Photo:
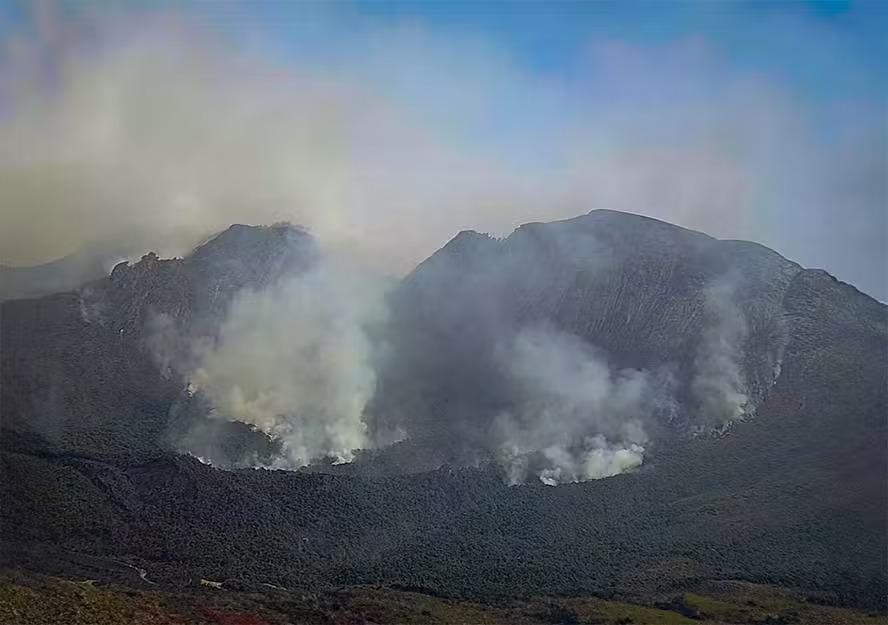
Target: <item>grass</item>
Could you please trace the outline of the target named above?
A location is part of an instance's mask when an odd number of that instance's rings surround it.
[[[0,571],[0,623],[6,625],[224,625],[500,625],[760,625],[767,623],[842,625],[888,625],[888,617],[805,602],[788,590],[735,582],[677,595],[664,602],[663,597],[637,598],[631,602],[586,597],[564,598],[540,598],[503,605],[488,605],[381,588],[352,588],[335,592],[315,593],[277,589],[264,593],[250,593],[214,588],[139,590],[87,581],[73,581],[12,571]]]
[[[577,616],[578,623],[584,624],[588,623],[619,624],[674,625],[699,625],[700,621],[693,620],[671,611],[636,604],[614,601],[592,600],[571,600],[569,604]]]
[[[48,579],[35,587],[6,582],[0,583],[0,623],[12,625],[119,625],[123,623],[134,625],[179,625],[187,622],[167,613],[153,597],[144,593],[130,594],[95,587],[88,584]]]

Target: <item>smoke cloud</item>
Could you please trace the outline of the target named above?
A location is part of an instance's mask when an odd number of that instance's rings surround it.
[[[327,457],[339,462],[351,461],[354,451],[368,446],[367,429],[363,419],[365,406],[375,392],[374,347],[369,333],[384,320],[383,287],[370,276],[330,259],[322,260],[306,272],[282,280],[262,291],[243,290],[234,300],[214,346],[201,355],[196,369],[190,374],[191,388],[211,402],[214,417],[253,425],[282,446],[276,467],[293,469]]]
[[[613,372],[603,353],[576,337],[545,327],[533,327],[520,331],[512,343],[500,351],[500,359],[510,376],[513,388],[515,409],[499,416],[493,424],[493,434],[510,483],[523,483],[534,475],[547,484],[582,481],[612,476],[642,464],[648,439],[643,425],[672,403],[671,379],[664,370],[656,374],[634,369]]]
[[[734,286],[730,280],[722,279],[706,289],[704,309],[705,320],[695,362],[696,372],[691,384],[691,392],[698,405],[697,424],[702,427],[724,427],[747,416],[750,409],[748,395],[741,367],[744,343],[749,332],[745,316],[734,300]]]
[[[98,5],[39,4],[33,20],[5,34],[0,55],[0,265],[45,262],[91,247],[127,248],[134,257],[151,248],[163,255],[180,254],[208,235],[234,223],[294,222],[310,228],[324,243],[388,271],[403,273],[463,228],[504,235],[520,223],[562,218],[604,207],[647,214],[722,237],[756,239],[807,265],[824,266],[881,298],[888,297],[884,268],[888,229],[884,214],[886,135],[883,103],[867,101],[825,104],[800,99],[775,76],[739,68],[701,36],[648,46],[591,37],[587,47],[562,81],[527,68],[494,41],[391,19],[361,19],[305,5],[303,16],[291,23],[293,44],[278,50],[273,36],[248,18],[238,31],[221,11],[97,10]],[[802,22],[793,31],[827,46]]]

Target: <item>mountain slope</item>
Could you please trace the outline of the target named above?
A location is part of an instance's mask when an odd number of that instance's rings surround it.
[[[611,212],[597,212],[565,223],[527,225],[502,242],[472,233],[460,235],[410,275],[392,297],[393,321],[399,329],[372,410],[373,427],[404,426],[410,438],[352,464],[322,468],[351,475],[255,470],[222,471],[164,450],[158,440],[182,394],[174,375],[165,378],[144,347],[153,310],[170,316],[177,335],[212,331],[200,321],[223,313],[212,293],[226,292],[229,250],[221,250],[213,271],[197,274],[190,259],[123,268],[84,296],[91,302],[111,302],[89,322],[79,315],[81,296],[69,294],[3,304],[3,453],[0,492],[6,562],[90,579],[115,576],[111,559],[146,569],[151,580],[182,583],[189,578],[234,579],[296,587],[360,584],[396,585],[456,596],[513,597],[533,593],[655,592],[691,588],[707,580],[739,579],[804,588],[822,600],[884,608],[886,525],[886,373],[888,369],[888,308],[821,271],[804,269],[757,244],[719,241],[665,223]],[[489,420],[513,399],[498,369],[497,345],[529,325],[542,323],[601,346],[617,367],[673,368],[681,407],[650,427],[658,437],[639,469],[623,475],[551,488],[533,480],[527,486],[509,487],[495,464],[414,473],[423,467],[484,461]],[[723,293],[747,323],[731,354],[748,389],[752,413],[718,434],[692,434],[700,416],[694,387],[710,329],[724,309],[710,307],[712,289]],[[264,280],[272,260],[240,281]]]
[[[503,241],[464,231],[409,275],[393,298],[394,324],[392,365],[383,371],[380,393],[373,411],[381,428],[403,428],[413,439],[430,438],[438,449],[443,438],[452,441],[451,462],[479,447],[490,447],[489,430],[498,415],[514,409],[514,386],[503,376],[502,348],[527,328],[543,325],[550,331],[576,338],[602,351],[612,369],[664,370],[675,387],[669,411],[646,424],[655,438],[701,426],[716,427],[756,410],[775,381],[788,338],[782,306],[784,294],[801,267],[759,244],[721,240],[645,217],[601,210],[562,222],[524,225]],[[744,398],[732,405],[731,393]]]
[[[0,416],[4,430],[36,435],[51,447],[98,457],[131,458],[133,454],[156,453],[168,446],[160,442],[168,427],[171,407],[181,398],[185,383],[171,371],[178,362],[188,362],[190,345],[200,339],[211,340],[234,294],[245,288],[259,288],[285,274],[306,268],[315,255],[314,242],[306,232],[288,225],[265,228],[233,226],[183,259],[161,260],[149,253],[136,264],[119,263],[107,278],[88,284],[79,290],[36,299],[14,300],[0,304],[0,370],[3,382],[0,386]]]

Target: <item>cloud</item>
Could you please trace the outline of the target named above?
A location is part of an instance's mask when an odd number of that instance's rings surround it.
[[[1,263],[46,261],[86,247],[124,241],[136,252],[181,253],[201,238],[232,223],[288,220],[308,226],[326,244],[388,271],[405,272],[462,228],[505,234],[521,222],[568,217],[600,206],[639,212],[724,237],[758,240],[806,264],[824,266],[882,298],[888,296],[884,270],[888,231],[885,214],[886,124],[879,102],[822,103],[796,94],[775,75],[735,66],[702,36],[649,46],[596,38],[563,76],[529,70],[507,50],[477,34],[437,30],[418,20],[337,20],[309,9],[301,22],[319,28],[306,45],[275,46],[270,37],[238,34],[198,11],[104,11],[91,5],[58,18],[44,9],[37,34],[8,36],[0,71],[0,235]]]

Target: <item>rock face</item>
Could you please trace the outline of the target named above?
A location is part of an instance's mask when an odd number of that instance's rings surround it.
[[[229,229],[200,246],[184,259],[160,260],[155,253],[146,254],[137,264],[121,263],[114,267],[109,278],[86,286],[80,290],[82,313],[89,322],[97,322],[125,335],[135,334],[141,338],[155,330],[159,324],[174,322],[178,330],[191,334],[209,332],[222,321],[233,296],[243,288],[260,289],[289,273],[303,270],[313,262],[316,252],[314,239],[304,230],[288,225],[261,227],[233,225]]]
[[[186,363],[192,341],[211,340],[234,294],[245,288],[260,288],[291,272],[304,270],[316,255],[315,241],[305,231],[291,226],[253,227],[235,225],[201,246],[184,259],[160,260],[152,252],[135,264],[119,263],[108,276],[74,291],[30,300],[13,300],[2,303],[2,348],[0,355],[3,383],[0,387],[3,429],[36,435],[55,448],[101,457],[120,457],[157,452],[168,429],[171,409],[181,401],[184,383],[175,373],[176,363]]]

